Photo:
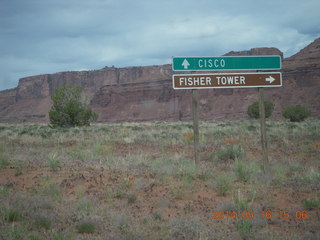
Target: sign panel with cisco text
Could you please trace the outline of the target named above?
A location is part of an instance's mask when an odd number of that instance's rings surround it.
[[[222,56],[220,57],[172,57],[172,69],[175,71],[209,71],[238,70],[276,70],[281,69],[281,56]]]

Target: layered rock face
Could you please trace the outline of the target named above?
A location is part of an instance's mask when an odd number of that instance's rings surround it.
[[[101,92],[101,88],[105,86],[112,87],[119,87],[118,92],[125,89],[127,85],[137,84],[142,86],[150,81],[165,81],[171,78],[171,68],[168,64],[163,66],[132,67],[124,68],[106,67],[100,70],[86,71],[63,72],[54,74],[47,74],[28,77],[20,79],[17,88],[3,91],[0,91],[0,122],[22,122],[27,121],[44,122],[48,122],[48,112],[51,106],[50,95],[58,88],[67,85],[77,85],[83,87],[90,104],[98,107],[106,103],[92,101],[92,99],[98,99]],[[101,109],[101,113],[98,114],[102,116],[105,109]],[[101,118],[101,121],[107,121],[108,119]],[[119,96],[126,95],[123,91]],[[130,104],[129,99],[124,104]],[[107,114],[112,116],[112,113]],[[117,104],[121,104],[119,101]]]
[[[18,87],[0,92],[0,122],[47,122],[49,109],[51,105],[50,96],[56,89],[65,85],[78,85],[84,88],[89,101],[90,107],[99,113],[99,121],[104,122],[161,120],[166,121],[191,120],[191,90],[173,90],[171,77],[173,73],[170,64],[158,66],[134,67],[121,68],[107,67],[100,70],[56,73],[29,77],[20,79]],[[272,118],[281,118],[282,109],[287,105],[298,104],[305,104],[311,109],[314,116],[318,116],[320,112],[320,38],[292,57],[283,60],[283,86],[278,88],[265,88],[265,98],[273,101],[276,105]],[[206,120],[215,119],[242,119],[247,118],[246,110],[249,104],[258,99],[257,89],[211,89],[198,91],[200,119]],[[230,52],[226,55],[283,55],[277,48],[255,48],[248,51],[236,52]]]

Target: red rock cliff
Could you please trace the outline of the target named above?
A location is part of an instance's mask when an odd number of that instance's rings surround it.
[[[0,92],[0,122],[18,122],[27,121],[44,122],[48,121],[48,113],[51,104],[50,95],[56,89],[65,85],[79,85],[84,88],[90,102],[90,106],[99,113],[99,121],[107,122],[126,121],[167,120],[186,120],[191,119],[191,90],[173,90],[171,78],[172,74],[171,65],[119,68],[107,67],[100,70],[72,72],[66,72],[21,78],[17,88]],[[272,118],[281,118],[282,109],[287,105],[296,104],[305,104],[311,109],[314,116],[319,116],[320,109],[320,39],[318,39],[292,57],[283,60],[283,88],[265,88],[265,98],[273,101],[276,105],[275,112]],[[199,90],[199,110],[201,119],[238,119],[247,118],[246,110],[249,104],[258,99],[257,89],[212,89],[210,90]],[[226,55],[283,55],[277,48],[255,48],[248,51],[236,52],[230,52]]]

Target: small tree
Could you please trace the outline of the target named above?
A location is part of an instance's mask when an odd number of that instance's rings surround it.
[[[55,127],[69,127],[89,125],[91,121],[97,120],[98,115],[86,106],[84,97],[82,96],[83,90],[80,86],[66,86],[65,87],[59,88],[52,94],[51,99],[53,104],[49,112],[50,126]]]
[[[257,119],[260,117],[259,110],[259,102],[257,101],[248,106],[247,114],[248,112],[249,117]],[[270,100],[266,100],[265,102],[264,100],[265,112],[265,117],[267,118],[271,116],[275,105]]]
[[[289,106],[285,108],[283,112],[283,116],[288,119],[292,122],[300,122],[306,120],[304,119],[308,117],[311,115],[311,111],[304,106],[298,105],[294,106]]]

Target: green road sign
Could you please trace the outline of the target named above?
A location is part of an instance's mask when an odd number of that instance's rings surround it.
[[[238,70],[272,70],[281,69],[281,56],[223,56],[221,57],[172,57],[172,69],[175,71],[209,71]]]

